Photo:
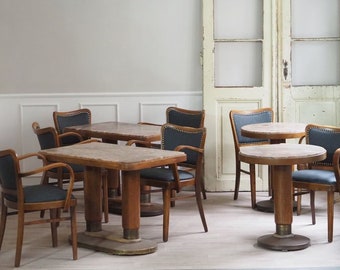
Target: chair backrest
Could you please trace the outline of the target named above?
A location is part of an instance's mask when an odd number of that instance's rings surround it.
[[[333,157],[335,152],[340,146],[340,127],[329,126],[325,125],[310,124],[306,126],[306,143],[308,144],[317,145],[325,148],[327,152],[327,156],[325,160],[317,162],[309,165],[315,167],[323,167],[328,168],[332,171],[333,161]]]
[[[13,150],[4,150],[0,152],[0,184],[5,197],[6,198],[12,201],[16,201],[18,195],[17,191],[20,187],[22,189],[21,179],[18,175],[19,169],[19,162],[17,161],[16,154]]]
[[[55,128],[58,134],[61,134],[65,132],[64,130],[65,128],[70,126],[81,125],[90,124],[91,122],[91,112],[88,108],[85,108],[81,109],[64,112],[54,111],[53,114],[53,118],[55,126]],[[65,137],[67,138],[62,138],[62,144],[64,145],[68,145],[73,144],[79,142],[75,137]]]
[[[36,134],[40,145],[41,150],[53,148],[61,146],[60,145],[57,132],[56,131],[53,127],[40,128],[40,126],[37,122],[33,122],[32,125],[33,132]]]
[[[196,147],[204,150],[205,141],[206,137],[206,128],[194,128],[185,126],[181,126],[170,124],[164,124],[161,129],[162,137],[161,144],[161,148],[165,150],[175,150],[175,148],[181,145]],[[187,161],[184,163],[195,165],[199,162],[197,152],[187,149],[183,150],[187,155]]]
[[[229,114],[230,121],[234,140],[235,147],[238,149],[240,145],[245,144],[252,144],[265,142],[269,140],[258,139],[246,137],[241,135],[241,128],[246,125],[251,124],[270,122],[273,122],[273,110],[270,108],[259,108],[261,109],[249,110],[231,110]]]
[[[187,126],[191,127],[198,128],[204,127],[205,111],[203,110],[189,110],[181,108],[175,107],[168,107],[166,111],[166,122],[168,123],[177,125],[182,126]]]

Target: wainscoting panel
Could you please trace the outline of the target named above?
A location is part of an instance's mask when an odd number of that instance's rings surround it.
[[[0,149],[12,148],[19,154],[30,152],[34,152],[40,150],[39,144],[35,135],[32,130],[32,122],[37,121],[41,127],[54,126],[52,114],[54,110],[63,111],[67,111],[82,108],[89,108],[92,113],[92,122],[115,121],[134,123],[142,121],[157,123],[161,124],[165,122],[165,111],[168,106],[176,106],[191,109],[202,109],[202,92],[190,92],[144,93],[140,92],[116,93],[99,93],[91,94],[87,93],[81,94],[77,93],[57,94],[50,94],[0,95],[0,109],[1,107],[0,119],[2,126],[2,130],[0,136]],[[24,164],[24,168],[27,169],[35,165],[35,163],[28,162]]]

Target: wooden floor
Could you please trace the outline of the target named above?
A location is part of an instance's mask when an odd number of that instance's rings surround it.
[[[162,242],[162,216],[141,218],[141,236],[146,239],[150,239],[158,243],[158,250],[153,254],[137,256],[123,256],[111,255],[82,248],[78,249],[79,257],[77,261],[72,261],[71,248],[68,243],[69,224],[64,222],[59,229],[59,245],[56,249],[51,247],[49,225],[38,225],[26,226],[21,264],[21,269],[87,269],[91,270],[110,269],[124,270],[153,269],[169,270],[174,269],[340,269],[340,204],[336,204],[335,209],[334,239],[333,243],[327,243],[327,229],[325,195],[317,192],[317,224],[312,226],[307,197],[303,200],[304,209],[301,217],[294,214],[293,233],[305,235],[311,239],[311,246],[304,250],[287,252],[265,250],[256,246],[256,238],[262,235],[275,232],[275,227],[273,214],[255,211],[250,208],[250,195],[247,191],[239,194],[239,200],[233,201],[233,193],[208,193],[204,206],[209,232],[204,232],[194,200],[178,201],[176,207],[171,209],[169,240],[166,244]],[[8,221],[8,225],[0,255],[0,270],[13,269],[15,249],[16,229],[16,216],[11,216]],[[79,199],[78,214],[78,231],[83,231],[85,226],[84,219],[82,193],[77,191],[76,195]],[[110,224],[103,226],[108,229],[121,231],[121,216],[110,214]],[[257,193],[257,200],[269,199],[266,193]],[[157,194],[152,200],[160,202],[160,198]]]

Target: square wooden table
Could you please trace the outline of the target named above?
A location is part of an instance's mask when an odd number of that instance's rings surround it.
[[[157,246],[153,241],[145,240],[141,239],[139,235],[140,219],[140,170],[147,168],[177,163],[185,161],[186,157],[185,153],[181,152],[121,145],[97,142],[93,142],[43,150],[39,152],[47,157],[48,161],[57,162],[64,162],[78,164],[85,166],[84,194],[85,208],[86,231],[78,234],[78,241],[80,246],[113,254],[124,255],[132,255],[152,253],[156,250]],[[122,171],[122,219],[123,235],[111,232],[106,232],[102,230],[101,174],[102,168],[118,170]]]
[[[161,138],[161,127],[156,125],[151,125],[134,123],[130,123],[111,121],[103,122],[87,124],[83,125],[71,126],[65,128],[65,131],[70,132],[75,132],[86,138],[92,137],[93,138],[100,138],[104,142],[117,144],[120,141],[138,140],[150,142],[159,141]],[[161,215],[163,212],[162,206],[151,202],[150,187],[144,185],[141,200],[141,215],[142,217]],[[121,214],[121,199],[117,192],[108,192],[112,194],[109,199],[109,212],[117,214]],[[108,174],[109,184],[109,189],[113,191],[118,190],[120,183],[120,176],[118,170],[109,170]]]

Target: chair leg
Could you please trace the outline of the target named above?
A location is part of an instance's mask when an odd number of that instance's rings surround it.
[[[313,225],[316,224],[315,211],[315,191],[311,190],[310,193],[310,203],[311,211],[312,219],[312,223]]]
[[[240,183],[240,172],[241,174],[240,167],[241,165],[239,160],[236,160],[236,174],[235,183],[234,196],[234,200],[237,200],[238,199],[238,195]]]
[[[24,211],[19,211],[18,214],[17,240],[16,246],[15,263],[15,267],[19,267],[20,265],[22,249],[23,242],[24,228]]]
[[[334,192],[332,191],[328,191],[327,194],[327,207],[328,225],[328,242],[332,242],[333,240],[333,230],[334,212]]]
[[[2,199],[1,205],[2,205],[1,209],[1,213],[0,228],[0,251],[2,246],[5,231],[7,218],[7,208],[4,204],[4,202]]]
[[[250,174],[250,178],[251,196],[251,205],[254,210],[256,207],[256,177],[255,164],[249,164]]]
[[[78,247],[77,240],[77,230],[76,213],[76,208],[77,207],[74,206],[70,207],[71,223],[71,240],[73,256],[73,260],[77,260],[78,258],[78,254],[77,245]]]
[[[53,247],[57,247],[58,246],[58,242],[57,227],[58,222],[51,222],[50,225],[51,228],[52,244]],[[50,218],[51,220],[56,219],[60,217],[60,210],[58,214],[58,210],[60,209],[50,209]]]
[[[208,229],[204,213],[202,201],[201,194],[200,182],[196,182],[195,191],[196,202],[198,207],[199,212],[204,229],[205,232],[209,231],[208,230]]]
[[[162,194],[163,192],[163,242],[167,242],[168,241],[169,227],[170,206],[171,196],[171,190],[169,189],[163,189]]]
[[[205,186],[204,175],[204,162],[203,160],[202,169],[202,175],[200,181],[201,179],[201,190],[204,201],[205,200],[207,199]]]

